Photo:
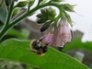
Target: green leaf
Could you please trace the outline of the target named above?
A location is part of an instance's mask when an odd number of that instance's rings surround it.
[[[30,49],[29,44],[30,46],[30,41],[28,40],[22,40],[14,39],[10,39],[8,40],[7,40],[1,43],[0,46],[0,58],[5,59],[14,60],[12,61],[17,61],[27,64],[31,64],[33,66],[38,67],[42,69],[89,69],[88,67],[79,62],[73,58],[65,54],[54,49],[50,47],[48,49],[48,53],[47,51],[46,55],[42,56],[39,56],[29,50]]]
[[[65,52],[75,49],[82,49],[92,52],[92,42],[87,42],[83,43],[80,38],[75,38],[77,39],[71,40],[73,41],[65,45],[64,49],[62,50]]]
[[[4,10],[6,9],[0,8],[0,20],[3,24],[4,23],[6,18],[7,12]]]
[[[14,36],[18,38],[24,39],[25,38],[26,40],[27,36],[23,34],[22,33],[24,32],[20,32],[14,29],[10,29],[7,33],[6,35],[9,35]],[[27,34],[27,33],[26,32],[26,34]]]
[[[21,33],[25,38],[29,38],[28,37],[30,33],[31,32],[26,29],[22,29]]]

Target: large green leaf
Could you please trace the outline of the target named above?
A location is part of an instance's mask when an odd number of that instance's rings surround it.
[[[1,43],[0,46],[0,58],[5,59],[13,60],[14,61],[18,61],[26,64],[30,64],[36,67],[38,67],[42,69],[88,69],[88,67],[79,62],[73,58],[65,54],[54,49],[50,47],[48,49],[48,53],[47,51],[46,55],[42,56],[39,56],[29,50],[30,49],[29,44],[30,46],[30,41],[28,40],[23,40],[13,39],[9,39],[11,40],[7,40]]]
[[[18,31],[14,29],[10,29],[7,33],[6,35],[14,36],[21,39],[27,39],[29,35],[29,31],[28,31],[25,29],[21,30],[23,31]]]
[[[92,52],[92,42],[84,42],[84,44],[81,40],[81,38],[75,38],[73,41],[65,45],[64,49],[62,50],[66,52],[71,50],[74,49],[82,49]]]

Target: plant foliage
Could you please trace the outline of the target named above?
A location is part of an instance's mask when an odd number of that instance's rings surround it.
[[[84,65],[68,55],[65,54],[54,49],[50,47],[49,47],[48,51],[44,56],[40,56],[30,51],[30,41],[28,40],[22,40],[14,39],[10,39],[5,41],[0,44],[0,58],[5,59],[16,61],[22,62],[23,63],[32,65],[33,67],[37,67],[43,69],[88,69],[88,67]]]

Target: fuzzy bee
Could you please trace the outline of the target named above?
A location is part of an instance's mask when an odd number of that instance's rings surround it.
[[[42,45],[40,41],[41,40],[33,40],[31,43],[31,48],[30,48],[32,52],[36,53],[38,55],[44,55],[47,51],[47,45]]]

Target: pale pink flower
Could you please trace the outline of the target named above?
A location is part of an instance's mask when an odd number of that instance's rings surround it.
[[[65,43],[62,41],[61,42],[61,37],[59,33],[58,32],[54,34],[53,39],[53,46],[61,47],[64,46]]]
[[[71,41],[71,33],[68,23],[61,22],[59,28],[54,28],[53,32],[51,28],[51,32],[47,33],[41,38],[41,42],[46,45],[51,45],[59,47],[63,47],[66,43]]]
[[[65,44],[66,43],[71,41],[71,32],[69,28],[68,23],[61,23],[60,25],[60,29],[59,27],[58,29],[55,33],[53,37],[53,45],[59,47],[63,47]]]
[[[64,42],[70,42],[71,40],[71,33],[68,23],[61,23],[60,28],[60,34],[64,39],[63,38]]]
[[[49,32],[50,33],[43,34],[45,35],[41,38],[41,42],[46,45],[51,45],[53,40],[53,34]]]

